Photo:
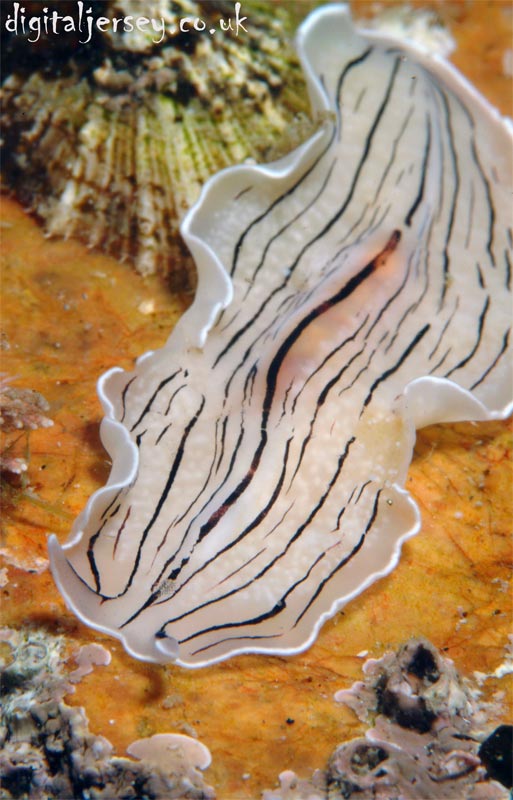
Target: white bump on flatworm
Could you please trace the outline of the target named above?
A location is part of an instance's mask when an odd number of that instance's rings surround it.
[[[307,143],[273,165],[232,167],[211,179],[181,228],[198,266],[199,284],[195,300],[162,349],[141,357],[132,373],[113,369],[100,379],[99,392],[106,414],[100,434],[114,462],[108,484],[92,497],[63,548],[54,536],[49,543],[53,574],[69,606],[89,625],[117,636],[134,657],[197,667],[243,652],[294,654],[312,644],[323,622],[397,563],[402,542],[419,529],[419,511],[403,487],[418,426],[452,420],[501,418],[511,411],[511,367],[508,359],[511,274],[511,126],[444,60],[375,33],[355,31],[346,7],[332,5],[314,12],[299,30],[298,43],[314,111],[323,113],[324,125]]]

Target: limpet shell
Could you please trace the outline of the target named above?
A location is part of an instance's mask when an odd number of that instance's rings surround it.
[[[161,45],[148,36],[95,31],[90,45],[78,45],[73,34],[66,35],[68,44],[55,48],[53,41],[41,39],[36,50],[24,38],[6,44],[2,112],[4,180],[19,200],[42,220],[49,235],[76,237],[88,245],[134,263],[139,273],[170,272],[179,288],[189,285],[194,267],[179,238],[178,226],[186,210],[194,203],[206,178],[223,167],[249,159],[268,160],[288,151],[311,133],[304,83],[291,43],[291,12],[258,2],[244,4],[247,32],[221,32],[220,19],[234,18],[234,5],[216,1],[118,0],[95,5],[95,12],[111,18],[138,14],[164,21],[167,33]],[[179,33],[179,19],[193,16],[208,22],[205,32]],[[186,275],[176,272],[178,263],[186,266]]]

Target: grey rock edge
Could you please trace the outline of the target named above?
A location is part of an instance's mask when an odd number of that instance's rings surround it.
[[[311,780],[302,780],[288,770],[280,774],[280,788],[264,792],[263,800],[431,800],[462,800],[507,800],[508,791],[498,783],[490,780],[477,752],[487,733],[486,706],[479,703],[479,692],[460,677],[453,664],[424,639],[411,639],[395,653],[389,653],[379,660],[369,659],[364,666],[364,680],[336,694],[336,700],[351,707],[369,726],[365,736],[337,746],[324,769],[316,771]],[[176,762],[163,771],[143,760],[137,761],[112,755],[112,746],[105,737],[90,734],[84,709],[67,706],[62,697],[71,690],[63,669],[62,654],[63,640],[38,629],[20,632],[4,632],[2,639],[11,647],[11,656],[1,673],[2,717],[0,728],[0,797],[6,800],[73,800],[212,800],[216,795],[195,766]]]

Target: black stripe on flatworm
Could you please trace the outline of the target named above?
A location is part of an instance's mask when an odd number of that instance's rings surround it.
[[[285,391],[284,396],[282,403],[282,411],[280,417],[280,422],[286,415],[286,407],[289,395],[291,390],[294,383],[294,379],[291,379]],[[294,405],[297,399],[297,395],[294,401]]]
[[[487,313],[490,305],[490,298],[488,295],[487,297],[479,318],[477,337],[473,346],[469,353],[457,364],[446,373],[444,377],[448,378],[456,371],[464,367],[472,358],[478,349],[481,341]]]
[[[427,359],[431,360],[436,353],[440,346],[444,338],[446,332],[448,328],[452,322],[459,307],[460,299],[457,295],[453,310],[445,322],[437,340],[433,348],[429,354]]]
[[[335,93],[335,100],[337,115],[337,128],[338,134],[337,138],[340,142],[341,131],[341,124],[340,109],[343,102],[341,96],[343,85],[348,75],[351,71],[365,62],[375,49],[372,47],[368,47],[364,52],[346,64],[340,74],[337,83]]]
[[[477,261],[476,264],[476,268],[479,286],[482,289],[486,288],[483,273],[480,265]]]
[[[340,379],[346,370],[350,368],[354,361],[360,357],[366,349],[365,345],[350,358],[336,374],[323,388],[317,400],[314,414],[310,422],[309,430],[302,443],[298,460],[287,489],[287,493],[291,489],[304,457],[308,445],[312,438],[313,432],[319,411],[326,399],[329,392],[332,388],[338,384]],[[367,368],[367,364],[360,372]]]
[[[159,584],[165,573],[178,555],[184,544],[194,524],[202,513],[221,491],[226,484],[232,472],[241,445],[243,441],[245,430],[244,425],[241,425],[238,438],[234,449],[231,456],[227,471],[222,481],[216,488],[214,492],[206,499],[201,507],[189,522],[181,538],[174,551],[166,560],[155,582]],[[173,570],[171,579],[175,580],[182,568],[188,560],[182,560],[181,565]],[[185,515],[184,513],[177,522],[181,522]]]
[[[509,291],[511,288],[511,263],[509,251],[505,249],[504,253],[506,269],[505,284],[506,287]]]
[[[152,568],[158,555],[161,549],[165,544],[170,531],[176,523],[175,519],[167,528],[161,542],[160,543],[157,548],[152,562],[151,566]]]
[[[208,560],[202,563],[200,567],[186,579],[172,595],[161,599],[159,590],[153,591],[147,601],[128,619],[119,627],[124,627],[129,624],[151,605],[160,605],[167,602],[186,586],[196,575],[208,567],[211,563],[231,549],[259,525],[272,508],[281,491],[286,470],[290,440],[288,439],[281,476],[268,503],[236,539],[229,543]],[[234,594],[252,583],[253,579],[243,585],[231,590],[222,596],[206,602],[183,614],[170,620],[166,624],[177,621],[207,606],[220,601]],[[168,576],[168,580],[176,581],[181,569],[189,562],[189,558],[183,560],[181,566],[175,570]],[[160,583],[163,574],[162,570],[154,585]]]
[[[427,169],[431,148],[431,121],[429,115],[426,115],[427,138],[425,146],[421,171],[421,179],[417,195],[405,218],[405,223],[407,227],[410,227],[414,216],[424,198]]]
[[[181,367],[169,376],[161,381],[156,389],[148,401],[136,422],[132,426],[129,432],[133,432],[134,430],[150,410],[153,403],[161,389],[176,377],[182,370],[181,371]]]
[[[127,383],[123,389],[121,396],[122,406],[122,413],[120,421],[123,422],[125,417],[126,411],[126,396],[131,384],[135,381],[137,376],[133,376]]]
[[[263,401],[262,424],[263,429],[267,428],[267,423],[274,397],[279,371],[285,358],[292,347],[309,325],[322,315],[347,298],[361,286],[367,278],[383,265],[386,259],[395,249],[400,241],[401,235],[400,231],[394,230],[384,248],[358,273],[354,276],[340,289],[331,297],[319,304],[303,318],[293,331],[287,336],[278,349],[270,365],[267,375],[265,396]]]
[[[122,523],[117,532],[114,544],[113,551],[113,558],[115,557],[120,538],[122,534],[130,515],[132,508],[130,504],[126,513]]]
[[[108,515],[110,510],[112,507],[117,501],[122,491],[120,488],[115,494],[112,500],[111,501],[104,510],[101,515],[100,518],[102,521]]]
[[[358,273],[330,298],[322,302],[306,315],[282,343],[278,349],[269,367],[266,378],[266,390],[262,406],[261,427],[261,435],[260,442],[255,452],[249,469],[243,478],[225,501],[200,528],[197,541],[198,543],[210,532],[230,508],[240,497],[252,481],[260,462],[263,451],[267,442],[267,428],[269,415],[274,399],[278,375],[284,360],[291,348],[310,324],[327,311],[351,295],[374,271],[384,264],[386,257],[392,253],[399,243],[401,236],[401,232],[395,229],[384,248]]]
[[[181,523],[189,513],[192,508],[202,495],[209,483],[212,475],[217,457],[217,449],[218,447],[217,434],[219,422],[219,418],[218,418],[215,425],[214,440],[214,450],[209,470],[203,484],[184,511],[181,515],[177,517],[174,525],[177,525]]]
[[[172,427],[173,423],[168,423],[161,431],[155,441],[155,445],[158,445],[161,440],[167,431]]]
[[[449,146],[452,168],[452,172],[454,179],[454,186],[452,193],[448,224],[446,234],[443,252],[443,269],[442,290],[440,300],[439,311],[443,307],[447,290],[449,285],[450,264],[449,247],[453,232],[461,181],[460,177],[457,152],[455,146],[451,110],[446,93],[440,90],[439,95],[442,99],[445,115],[445,125]]]
[[[447,359],[452,351],[452,346],[449,346],[446,350],[442,356],[432,369],[429,371],[429,375],[436,375],[440,368],[444,363]]]
[[[389,158],[378,184],[373,198],[372,205],[375,206],[382,188],[389,174],[392,167],[396,162],[397,151],[399,144],[407,129],[414,112],[414,106],[410,105],[407,113],[403,121],[399,132],[393,141]]]
[[[292,404],[291,413],[295,412],[297,402],[303,391],[311,380],[323,369],[327,362],[340,352],[346,345],[354,340],[367,323],[369,319],[369,314],[367,313],[363,320],[355,331],[340,343],[335,346],[326,356],[322,361],[309,375],[296,395]],[[339,372],[326,384],[319,397],[318,401],[318,405],[322,405],[325,401],[327,395],[332,386],[336,384],[341,376],[349,365],[350,362],[343,366]]]
[[[366,488],[371,482],[371,480],[368,480],[362,484],[354,501],[354,502],[355,507],[359,502]]]
[[[205,403],[205,398],[203,396],[198,410],[190,420],[185,428],[165,485],[164,489],[158,501],[151,518],[141,535],[134,562],[133,568],[123,591],[116,595],[118,597],[122,596],[130,587],[139,566],[143,548],[148,534],[158,518],[161,510],[166,500],[179,468],[183,457],[187,440],[192,430],[196,424],[203,410]]]
[[[174,400],[177,395],[182,389],[186,388],[187,384],[183,384],[177,388],[173,393],[169,400],[167,407],[164,413],[165,417],[166,416],[168,415],[171,408],[171,406]]]
[[[142,440],[144,436],[147,432],[147,429],[145,429],[145,430],[137,434],[135,442],[137,447],[139,448]]]
[[[106,518],[100,527],[89,540],[87,550],[87,557],[94,579],[97,593],[101,595],[101,584],[100,575],[96,563],[94,555],[94,547],[96,542],[100,536],[108,520]]]
[[[289,189],[270,203],[266,210],[256,217],[245,229],[241,234],[235,245],[230,274],[232,278],[236,270],[240,251],[247,236],[254,227],[272,213],[273,210],[287,198],[293,195],[296,191],[316,168],[323,158],[326,153],[330,150],[335,134],[334,129],[327,143],[319,155],[314,161]]]
[[[477,151],[474,139],[472,137],[471,148],[472,156],[479,172],[483,185],[484,185],[488,209],[488,230],[487,251],[489,255],[492,266],[495,267],[496,265],[493,249],[494,233],[496,214],[489,182],[482,167]]]
[[[469,388],[470,391],[472,391],[483,382],[501,359],[508,347],[509,342],[510,330],[508,329],[504,334],[501,348],[499,352],[493,361],[485,371]]]
[[[482,183],[484,187],[488,209],[488,230],[487,251],[489,255],[491,264],[494,268],[496,265],[495,257],[493,252],[494,234],[496,219],[496,213],[489,181],[484,171],[478,155],[475,139],[475,122],[469,110],[455,94],[451,96],[466,117],[472,132],[470,149],[473,160],[477,168]],[[473,207],[473,183],[472,185],[471,203]]]
[[[224,456],[224,451],[227,425],[228,421],[228,417],[229,416],[225,415],[223,421],[221,434],[220,449],[219,459],[215,469],[216,469],[216,474],[219,470]]]
[[[286,601],[288,597],[299,585],[307,580],[314,569],[321,560],[325,557],[325,553],[321,553],[315,560],[306,573],[287,589],[285,593],[274,605],[271,609],[253,618],[235,622],[228,622],[218,625],[214,625],[196,632],[178,641],[181,644],[190,641],[200,636],[220,630],[230,629],[256,625],[273,618],[283,611],[286,607]],[[205,650],[218,645],[220,641],[216,640],[215,642],[202,648],[195,652],[201,652]]]
[[[257,320],[273,297],[285,288],[303,256],[315,243],[323,238],[341,217],[351,202],[362,171],[371,150],[373,139],[382,117],[389,103],[390,98],[400,65],[400,58],[397,58],[394,63],[384,97],[371,126],[365,141],[362,154],[352,180],[350,188],[345,200],[337,211],[327,222],[320,232],[307,241],[289,266],[287,275],[279,286],[272,290],[253,315],[233,336],[217,357],[214,366],[216,366],[220,360],[233,346],[238,340]]]
[[[267,242],[262,252],[260,259],[251,276],[246,295],[251,291],[253,284],[258,274],[263,267],[268,252],[273,243],[290,227],[300,219],[304,215],[310,211],[314,205],[324,192],[329,181],[336,163],[335,158],[330,165],[318,191],[310,201],[291,219],[286,222]]]
[[[291,585],[277,603],[268,611],[253,618],[237,622],[233,622],[210,626],[180,640],[180,644],[184,643],[205,634],[225,629],[258,625],[267,620],[274,617],[285,609],[288,596],[293,593],[296,588],[307,580],[312,572],[321,560],[325,557],[326,553],[322,552],[311,565],[306,573]],[[321,581],[316,591],[302,612],[296,619],[294,626],[296,626],[328,582],[338,571],[344,567],[361,548],[366,536],[374,523],[378,512],[380,494],[382,490],[378,490],[372,512],[365,529],[356,545],[337,565],[326,578]],[[195,651],[194,654],[200,653],[217,646],[224,640],[218,640]],[[168,621],[162,628],[162,632],[166,625],[177,621],[187,615],[185,614],[180,617]],[[211,601],[193,610],[201,610],[215,600]],[[250,639],[257,638],[252,636],[237,637],[235,638]],[[258,638],[275,638],[271,636]],[[274,559],[273,564],[278,559]],[[239,590],[234,590],[231,594]]]
[[[411,266],[414,253],[412,253],[408,260],[407,267],[405,271],[404,277],[401,283],[395,292],[391,295],[380,309],[374,320],[365,335],[364,340],[367,341],[374,328],[377,326],[384,314],[392,304],[402,293],[411,274]]]
[[[253,389],[255,380],[257,373],[257,366],[258,362],[255,362],[251,368],[248,372],[244,383],[243,392],[243,398],[242,400],[243,404],[247,404],[248,396],[250,402],[253,395]]]
[[[372,527],[376,519],[378,511],[380,495],[382,490],[378,490],[376,496],[371,516],[364,530],[355,546],[351,550],[324,579],[320,581],[316,590],[305,607],[296,619],[293,627],[296,627],[297,625],[323,590],[326,585],[334,576],[341,569],[356,555],[361,548],[369,531]]]
[[[260,549],[257,553],[250,558],[235,569],[224,578],[216,583],[212,588],[215,588],[221,585],[240,572],[254,561],[259,557],[265,552],[267,548],[265,547]]]
[[[351,381],[340,389],[338,393],[338,397],[341,397],[345,392],[349,390],[358,382],[360,378],[369,368],[377,353],[380,352],[380,348],[383,343],[388,338],[389,332],[385,330],[377,344],[372,350],[368,356],[367,360],[354,376]],[[349,365],[357,357],[364,354],[368,348],[364,345],[363,345],[360,351],[350,360]]]
[[[362,412],[368,406],[377,387],[391,375],[397,371],[411,354],[423,338],[430,328],[430,324],[426,324],[416,335],[403,352],[398,361],[391,367],[383,372],[373,383],[363,404]]]
[[[288,541],[283,550],[279,553],[253,578],[243,585],[231,590],[226,594],[202,604],[179,616],[168,620],[166,624],[176,622],[205,607],[221,601],[244,589],[265,575],[287,552],[291,546],[301,535],[324,505],[339,476],[355,438],[353,436],[346,444],[344,451],[339,457],[336,470],[325,492],[307,518],[296,530],[294,534]],[[159,604],[166,602],[171,598],[158,601],[158,593],[155,593],[122,627],[130,622],[152,603]],[[193,576],[191,576],[173,593],[173,597],[187,585]],[[229,546],[215,556],[219,556],[233,545]],[[200,572],[207,565],[203,565],[196,573]],[[285,470],[281,473],[284,478]]]
[[[273,508],[281,492],[283,485],[288,464],[290,445],[293,438],[289,438],[286,443],[285,451],[283,457],[283,464],[280,476],[271,496],[268,502],[238,536],[227,544],[199,567],[195,572],[191,574],[183,584],[179,588],[179,592],[198,574],[218,558],[223,555],[244,539],[253,530],[258,527]]]

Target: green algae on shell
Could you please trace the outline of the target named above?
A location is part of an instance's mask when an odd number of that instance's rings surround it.
[[[197,198],[205,179],[221,168],[252,158],[262,161],[287,152],[311,133],[304,83],[291,43],[291,10],[253,1],[244,5],[247,32],[221,31],[219,20],[234,16],[234,4],[218,1],[120,0],[95,5],[95,12],[111,19],[137,14],[164,21],[167,33],[160,44],[138,33],[95,32],[89,45],[78,45],[73,36],[57,48],[50,36],[35,49],[27,40],[7,41],[5,48],[2,124],[4,181],[20,200],[42,220],[49,235],[76,237],[88,245],[133,262],[140,274],[175,270],[177,261],[187,266],[187,276],[174,274],[178,287],[190,283],[192,264],[179,239],[178,226],[185,212]],[[187,17],[206,21],[206,31],[180,33],[179,21]]]

